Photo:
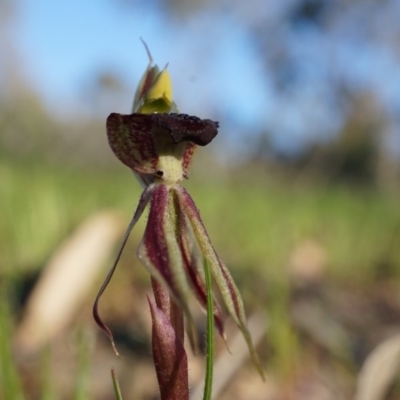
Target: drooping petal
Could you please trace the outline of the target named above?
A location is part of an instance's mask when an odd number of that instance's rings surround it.
[[[264,380],[264,374],[247,327],[245,312],[243,302],[239,291],[229,271],[224,264],[215,251],[202,221],[198,210],[191,197],[183,187],[179,186],[176,191],[180,199],[181,204],[191,223],[193,230],[203,254],[210,266],[212,274],[218,286],[225,304],[229,313],[241,331],[247,344],[253,362],[261,376]]]
[[[179,205],[178,207],[179,211],[177,221],[179,229],[178,240],[179,246],[182,253],[184,264],[186,269],[187,277],[190,282],[195,295],[201,306],[205,311],[207,308],[207,293],[204,276],[204,258],[200,250],[192,228],[190,222],[184,212],[184,209],[179,201],[179,197],[172,188],[174,199]],[[216,299],[213,299],[213,312],[215,324],[220,335],[225,339],[223,319],[221,308]]]
[[[189,400],[188,379],[188,365],[187,356],[183,344],[177,335],[167,316],[162,312],[152,300],[148,298],[151,312],[152,326],[152,345],[153,357],[162,400]]]
[[[190,287],[187,281],[183,258],[178,244],[177,233],[177,211],[170,190],[169,186],[162,184],[157,184],[153,192],[147,224],[143,238],[138,249],[138,257],[153,277],[166,287],[176,303],[181,307],[188,320],[188,333],[193,347],[195,340],[194,326],[188,304],[189,304]]]
[[[139,219],[147,205],[152,195],[155,185],[150,186],[146,187],[141,196],[137,207],[130,223],[126,231],[119,249],[115,260],[106,277],[96,297],[93,307],[93,316],[95,320],[99,327],[105,331],[109,338],[111,342],[115,352],[118,356],[118,352],[115,345],[111,331],[103,321],[100,316],[98,308],[100,299],[102,295],[109,283],[117,266],[123,250],[131,232],[133,228]]]

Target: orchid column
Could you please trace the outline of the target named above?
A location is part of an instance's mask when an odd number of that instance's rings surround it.
[[[188,178],[188,170],[196,147],[209,144],[217,133],[218,123],[183,114],[171,113],[178,111],[172,100],[172,87],[169,74],[166,69],[159,71],[157,66],[153,66],[150,57],[150,63],[140,83],[135,96],[133,114],[127,115],[112,113],[107,120],[107,133],[110,146],[117,158],[134,172],[144,187],[137,209],[129,226],[116,261],[100,291],[94,306],[94,315],[97,322],[112,338],[111,334],[100,318],[98,312],[98,301],[113,273],[124,245],[131,230],[148,204],[150,209],[144,236],[138,249],[138,257],[151,274],[155,302],[149,298],[153,327],[152,349],[162,400],[189,400],[186,354],[184,348],[184,317],[189,338],[194,346],[195,340],[194,326],[188,305],[190,296],[194,295],[204,309],[211,304],[212,316],[219,333],[224,337],[223,321],[221,307],[214,298],[207,276],[211,276],[219,289],[226,308],[243,334],[254,362],[261,375],[263,374],[248,331],[242,299],[229,271],[215,252],[193,200],[181,184],[182,178]]]

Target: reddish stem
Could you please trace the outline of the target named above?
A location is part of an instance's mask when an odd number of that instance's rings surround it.
[[[152,331],[152,341],[153,357],[162,400],[189,400],[188,369],[188,363],[186,353],[184,349],[184,320],[182,311],[171,298],[166,289],[152,277],[152,286],[157,310],[150,304],[152,315],[153,328]]]

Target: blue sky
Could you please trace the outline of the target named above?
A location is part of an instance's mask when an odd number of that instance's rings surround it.
[[[267,93],[259,90],[257,57],[245,32],[232,18],[219,15],[201,14],[194,20],[179,23],[170,23],[153,8],[130,9],[125,14],[110,1],[88,1],[50,2],[43,0],[26,0],[20,10],[17,38],[18,47],[24,61],[24,72],[29,80],[42,95],[49,106],[63,109],[62,104],[71,104],[82,101],[79,94],[83,80],[102,69],[109,69],[119,74],[133,90],[148,63],[147,55],[139,38],[144,37],[156,62],[161,68],[169,62],[169,70],[173,78],[176,101],[182,112],[202,114],[209,113],[213,102],[224,102],[226,98],[235,99],[231,105],[234,115],[240,110],[241,119],[248,122],[259,116],[261,105],[268,101]],[[125,113],[129,111],[130,103],[123,106]],[[253,102],[241,102],[250,97]],[[210,27],[204,32],[205,24]]]
[[[173,79],[175,99],[181,112],[220,120],[226,143],[235,142],[239,149],[251,136],[264,130],[270,132],[274,143],[279,147],[293,150],[315,140],[324,140],[340,128],[345,116],[332,106],[328,79],[332,73],[342,74],[347,84],[375,91],[380,102],[394,115],[400,110],[400,71],[398,63],[391,52],[373,41],[361,40],[362,29],[355,28],[358,16],[351,13],[342,17],[340,28],[328,37],[322,37],[307,29],[292,33],[288,31],[283,37],[293,57],[298,60],[303,73],[303,86],[284,96],[274,88],[264,64],[246,25],[251,18],[252,23],[259,23],[256,13],[251,14],[240,2],[229,8],[214,6],[187,17],[180,18],[160,12],[154,2],[135,2],[135,7],[121,7],[116,0],[59,1],[26,0],[18,3],[17,22],[14,31],[18,54],[24,75],[41,96],[49,109],[59,115],[70,116],[78,111],[94,109],[82,92],[91,78],[100,72],[108,70],[118,75],[127,88],[116,103],[110,99],[110,105],[101,110],[107,116],[108,112],[129,112],[134,90],[149,60],[139,38],[143,37],[149,46],[155,62],[162,68],[166,63]],[[258,15],[264,23],[276,24],[290,0],[271,0],[268,4],[269,10]],[[390,24],[385,19],[395,15],[394,10],[388,10],[384,19],[375,18],[376,32],[385,32],[379,24]],[[394,133],[396,147],[400,147],[398,134]],[[258,0],[251,0],[254,6],[260,7]],[[389,6],[396,8],[396,1],[390,1]],[[277,26],[281,33],[287,27]]]

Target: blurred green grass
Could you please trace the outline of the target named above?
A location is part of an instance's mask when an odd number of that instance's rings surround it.
[[[250,271],[272,281],[286,279],[286,267],[293,248],[303,240],[309,238],[317,240],[325,250],[327,259],[327,273],[331,278],[342,280],[371,281],[381,265],[390,266],[390,272],[397,275],[400,271],[400,252],[397,245],[400,234],[400,208],[398,204],[398,193],[384,194],[370,188],[359,187],[285,184],[261,177],[258,181],[230,180],[225,181],[198,179],[195,176],[185,183],[200,210],[214,244],[221,256],[234,271]],[[1,180],[0,191],[1,217],[0,232],[0,270],[10,276],[28,269],[40,268],[61,240],[87,216],[102,208],[114,208],[126,213],[128,219],[137,203],[141,188],[128,170],[123,168],[112,171],[99,171],[56,167],[39,163],[26,165],[0,161]]]
[[[329,281],[368,288],[381,274],[395,278],[400,276],[400,209],[398,205],[398,192],[385,193],[366,186],[339,186],[316,184],[298,184],[265,176],[246,178],[234,176],[224,180],[195,174],[185,183],[198,207],[215,247],[231,270],[244,296],[247,309],[266,307],[269,318],[268,341],[270,345],[268,363],[278,375],[288,376],[303,356],[298,334],[293,327],[289,311],[291,296],[289,263],[294,249],[307,239],[315,240],[324,251],[326,262],[324,275]],[[41,163],[25,164],[3,159],[0,163],[0,202],[1,206],[0,241],[0,282],[6,284],[26,273],[39,271],[62,240],[88,216],[97,211],[106,208],[118,209],[125,214],[127,224],[139,198],[141,189],[128,169],[123,167],[110,170],[67,168]],[[22,391],[9,353],[5,350],[12,342],[8,335],[1,357],[4,368],[5,389],[22,398]],[[3,310],[0,315],[9,328],[3,331],[3,336],[11,331],[16,318]],[[140,238],[146,217],[135,230]]]

